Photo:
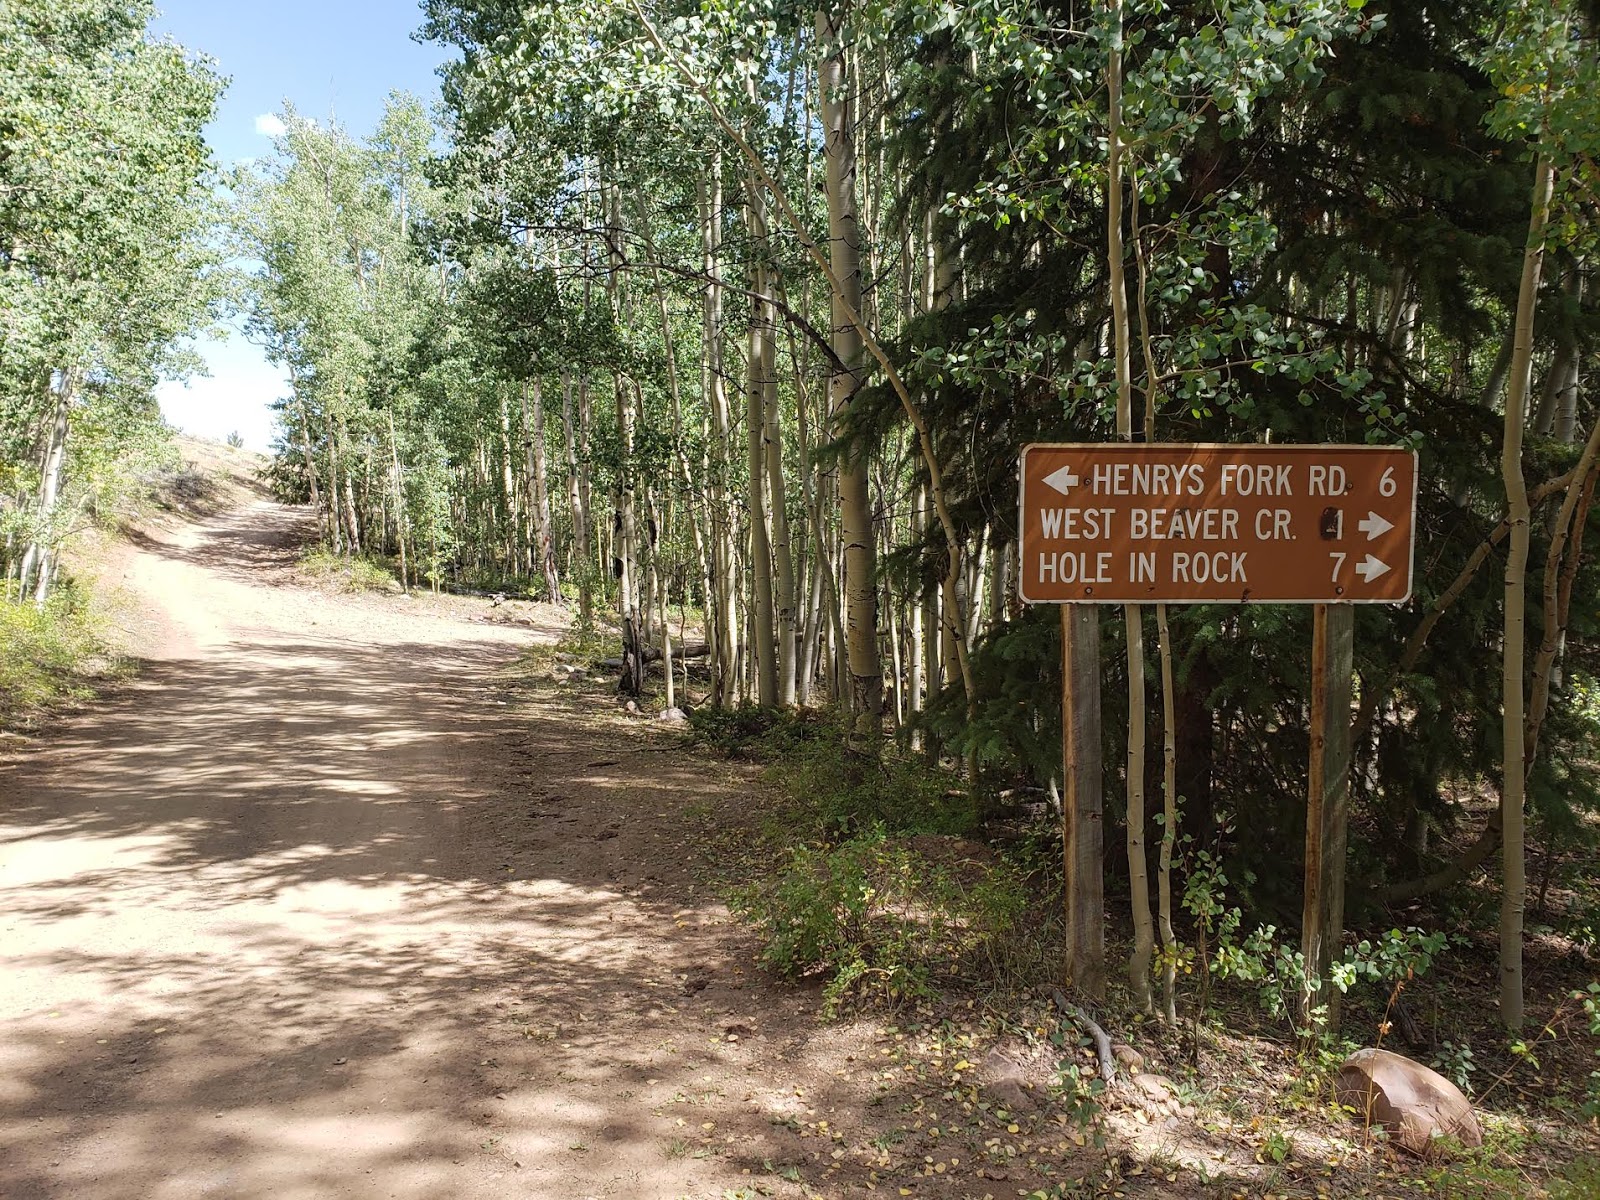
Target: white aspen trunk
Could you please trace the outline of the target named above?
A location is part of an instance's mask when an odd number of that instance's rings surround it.
[[[580,470],[573,410],[573,380],[570,371],[563,371],[562,420],[567,466],[568,496],[574,543],[574,558],[577,565],[580,625],[584,629],[592,628],[593,604],[590,563],[590,526],[586,469]]]
[[[830,549],[832,542],[825,517],[829,507],[827,479],[815,477],[811,461],[810,396],[796,340],[791,329],[789,335],[789,347],[796,398],[797,434],[796,441],[803,500],[811,530],[813,604],[807,620],[807,644],[803,656],[804,703],[809,700],[813,683],[819,670],[818,657],[824,642],[829,650],[829,694],[834,703],[841,699],[832,679],[832,648],[842,642],[842,615],[837,578]],[[802,310],[809,308],[808,288],[802,298]]]
[[[1523,434],[1530,380],[1535,315],[1554,174],[1550,160],[1541,157],[1536,164],[1530,219],[1514,327],[1514,344],[1505,409],[1501,470],[1507,494],[1507,519],[1510,531],[1504,578],[1502,781],[1502,893],[1499,925],[1501,1018],[1510,1030],[1520,1029],[1524,1017],[1523,946],[1526,887],[1525,862],[1525,577],[1530,538],[1530,508],[1522,462]]]
[[[884,589],[885,611],[885,635],[889,649],[891,672],[888,699],[895,729],[903,728],[906,720],[905,695],[905,677],[902,641],[904,626],[893,588],[886,581]],[[886,556],[891,552],[894,542],[893,522],[891,518],[883,523],[880,554]]]
[[[311,502],[320,522],[326,522],[326,514],[322,501],[317,468],[309,436],[309,414],[297,386],[293,385],[294,399],[299,416],[299,429],[301,450],[307,473]]]
[[[519,574],[528,560],[522,552],[520,490],[516,482],[514,463],[516,459],[509,420],[509,408],[504,387],[499,387],[497,396],[500,440],[499,449],[501,491],[504,505],[505,559],[509,576]]]
[[[1154,945],[1144,838],[1145,810],[1144,780],[1146,687],[1141,607],[1133,604],[1124,606],[1128,667],[1129,726],[1126,777],[1126,835],[1135,944],[1129,963],[1129,978],[1135,1002],[1147,1012],[1152,1006],[1151,973]],[[1117,385],[1117,420],[1119,437],[1132,440],[1131,338],[1124,266],[1122,193],[1124,181],[1121,139],[1122,50],[1122,2],[1111,0],[1112,39],[1107,73],[1109,125],[1108,129],[1107,204],[1108,265]]]
[[[769,494],[769,523],[773,562],[772,588],[776,630],[776,704],[791,708],[796,701],[796,583],[783,468],[783,449],[776,374],[775,309],[766,304],[764,315],[767,325],[762,373],[764,397],[763,444],[766,480]]]
[[[818,652],[822,637],[823,606],[825,602],[821,561],[814,561],[809,572],[808,603],[806,608],[797,676],[797,703],[802,706],[810,705],[812,691],[818,668]]]
[[[667,710],[677,707],[675,685],[672,635],[668,615],[668,588],[664,580],[660,592],[660,605],[659,614],[661,631],[662,659],[665,682],[665,702]]]
[[[1157,926],[1162,945],[1162,1013],[1169,1026],[1176,1023],[1176,969],[1179,950],[1172,919],[1172,864],[1180,816],[1177,791],[1175,723],[1175,688],[1172,647],[1167,606],[1159,603],[1155,606],[1163,713],[1163,814],[1158,866]],[[1157,392],[1155,383],[1159,376],[1151,333],[1147,297],[1148,269],[1140,223],[1140,186],[1137,177],[1132,180],[1129,224],[1137,267],[1137,297],[1140,338],[1145,368],[1143,429],[1146,443],[1156,441]],[[1131,382],[1129,403],[1131,424]]]
[[[966,645],[960,614],[966,612],[966,581],[958,567],[960,556],[953,554],[936,595],[937,623],[929,625],[929,639],[937,644],[938,670],[928,670],[930,694],[960,679],[966,685]],[[944,310],[956,296],[958,281],[957,260],[945,251],[931,212],[926,223],[927,240],[924,281],[925,301],[930,312]],[[930,506],[938,507],[930,485],[929,492]],[[970,711],[975,699],[968,693],[967,702]],[[931,632],[935,627],[939,632],[936,640]]]
[[[38,505],[38,519],[42,534],[30,544],[24,555],[19,590],[24,595],[32,585],[34,601],[41,606],[47,601],[53,581],[54,554],[53,550],[54,520],[65,475],[67,444],[70,426],[70,408],[74,387],[72,372],[64,371],[58,392],[42,466]]]
[[[858,388],[864,344],[861,332],[851,314],[861,311],[860,233],[857,220],[856,165],[853,106],[845,83],[845,65],[839,25],[832,12],[822,7],[816,17],[816,38],[823,56],[818,71],[819,107],[823,133],[831,269],[836,281],[832,299],[832,344],[839,363],[830,374],[830,412],[836,432],[845,429]],[[844,548],[845,623],[852,706],[860,730],[873,734],[881,728],[883,712],[883,676],[877,636],[876,558],[865,462],[858,447],[839,467],[839,488]]]
[[[766,460],[763,438],[768,389],[764,374],[769,359],[766,348],[770,333],[761,301],[753,299],[746,364],[747,505],[749,510],[752,603],[750,623],[757,703],[768,708],[778,704],[772,560],[765,474]],[[747,182],[746,217],[751,239],[758,255],[763,254],[765,232],[758,181],[752,177]],[[758,295],[764,293],[765,273],[758,260],[750,272],[751,290]]]
[[[924,705],[925,685],[924,643],[925,639],[925,614],[927,605],[925,601],[912,605],[908,615],[907,712],[912,715],[921,711]],[[925,489],[920,483],[914,488],[911,518],[911,536],[913,544],[920,545],[926,528]]]
[[[356,505],[354,480],[348,466],[349,458],[347,453],[344,483],[345,514],[347,521],[347,542],[351,556],[360,556],[363,552],[363,542],[358,510]]]
[[[662,573],[659,567],[659,554],[662,525],[654,487],[647,482],[644,491],[645,532],[644,543],[648,550],[648,555],[641,555],[644,575],[641,609],[641,635],[647,645],[654,642],[653,624],[662,611],[660,596],[662,585]]]
[[[331,550],[336,556],[343,554],[343,544],[341,532],[342,516],[338,466],[338,438],[335,430],[330,421],[328,444],[329,478],[329,528],[332,540]]]
[[[562,602],[549,499],[542,379],[536,375],[525,392],[524,431],[536,526],[538,569],[542,571],[549,601],[558,605]]]
[[[613,497],[614,509],[613,523],[615,564],[612,570],[618,580],[619,618],[625,627],[630,621],[636,630],[643,630],[637,587],[637,539],[634,468],[634,407],[621,373],[613,373],[613,391],[618,442],[621,464]],[[608,257],[606,288],[608,303],[614,320],[621,322],[620,279],[622,226],[619,189],[613,182],[604,186],[606,210]]]
[[[725,707],[731,702],[736,685],[739,636],[735,611],[735,579],[734,518],[728,484],[731,467],[731,415],[725,386],[720,275],[722,179],[720,154],[712,154],[708,175],[700,181],[699,193],[702,234],[702,259],[706,282],[702,296],[702,391],[712,424],[710,486],[713,629],[707,630],[712,649],[713,673],[712,704]]]
[[[1164,953],[1162,959],[1162,991],[1163,1013],[1169,1025],[1176,1025],[1176,969],[1178,948],[1172,918],[1172,861],[1176,842],[1178,819],[1175,738],[1175,685],[1172,667],[1172,649],[1166,604],[1157,604],[1156,608],[1163,710],[1163,822],[1158,875],[1158,926]]]
[[[979,551],[968,560],[969,571],[966,583],[966,593],[969,597],[983,595],[992,572],[995,547],[989,538],[990,529],[986,525],[978,539]],[[978,638],[984,608],[975,602],[966,606],[967,623],[964,633],[968,646],[974,644]]]
[[[1569,444],[1576,440],[1578,433],[1578,400],[1580,389],[1581,355],[1575,352],[1570,355],[1567,369],[1563,374],[1555,405],[1555,413],[1551,431],[1558,440]],[[1572,291],[1575,303],[1581,302],[1583,293],[1583,268],[1581,261],[1574,267]]]
[[[619,617],[624,622],[633,621],[637,626],[640,617],[637,590],[637,537],[634,484],[632,469],[634,431],[633,408],[621,375],[616,373],[613,377],[613,390],[618,441],[623,463],[613,496],[614,511],[613,524],[613,572],[618,582]]]
[[[389,430],[394,484],[394,500],[396,511],[396,540],[399,559],[402,590],[408,593],[411,585],[409,560],[407,552],[408,518],[404,490],[404,475],[398,450],[397,437],[392,408],[385,408]]]

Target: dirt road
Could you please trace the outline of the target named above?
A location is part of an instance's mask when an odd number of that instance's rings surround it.
[[[552,687],[531,705],[494,678],[523,645],[558,631],[498,628],[402,597],[330,598],[293,582],[303,514],[264,502],[145,543],[126,561],[124,585],[162,613],[158,653],[138,681],[0,768],[0,1197],[167,1200],[174,1198],[724,1196],[776,1158],[807,1157],[779,1123],[815,1110],[827,1036],[807,1021],[805,1000],[748,982],[749,945],[695,889],[680,836],[684,810],[741,785],[685,755],[649,746],[648,721],[619,733],[618,717],[564,702]],[[765,1194],[800,1194],[768,1175]]]

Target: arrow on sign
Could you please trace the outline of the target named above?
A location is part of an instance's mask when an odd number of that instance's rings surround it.
[[[1043,482],[1064,495],[1069,494],[1072,487],[1080,483],[1079,477],[1073,473],[1070,466],[1064,466],[1044,477]]]
[[[1369,511],[1366,518],[1358,522],[1358,529],[1365,534],[1369,541],[1393,529],[1394,524],[1375,512]]]
[[[1369,553],[1364,560],[1356,565],[1354,569],[1362,578],[1364,582],[1369,583],[1391,570],[1390,566]]]

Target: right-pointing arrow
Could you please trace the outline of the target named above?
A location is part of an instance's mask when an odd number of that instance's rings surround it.
[[[1354,569],[1362,578],[1364,582],[1369,583],[1391,570],[1388,565],[1369,553],[1363,561],[1355,565]]]
[[[1368,541],[1372,540],[1378,537],[1394,528],[1393,523],[1374,511],[1369,511],[1367,517],[1358,522],[1358,529],[1365,534]]]

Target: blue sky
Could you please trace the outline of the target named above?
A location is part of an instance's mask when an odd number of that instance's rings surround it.
[[[270,154],[271,114],[281,111],[286,99],[306,116],[337,119],[359,137],[374,128],[387,95],[394,90],[413,91],[431,105],[438,99],[434,68],[447,57],[444,48],[411,40],[423,17],[415,0],[284,0],[272,5],[230,3],[226,0],[161,0],[154,30],[215,59],[222,74],[231,80],[206,136],[223,164]],[[209,365],[210,377],[160,385],[157,393],[167,420],[187,432],[218,440],[237,430],[252,449],[267,450],[272,436],[271,401],[287,393],[286,380],[236,330],[223,341],[203,341],[198,347]]]

